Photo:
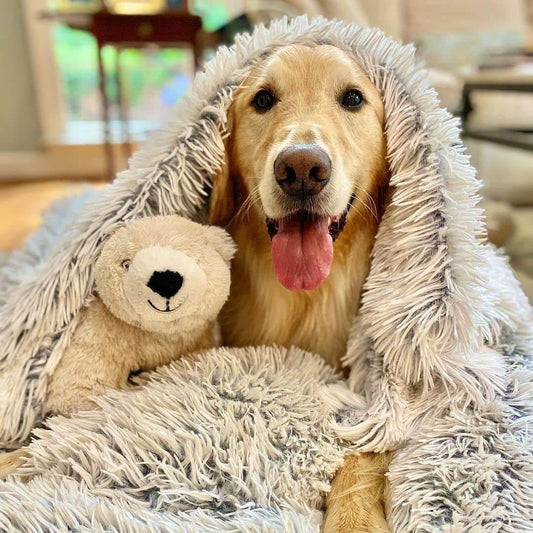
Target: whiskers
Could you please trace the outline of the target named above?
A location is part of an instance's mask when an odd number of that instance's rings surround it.
[[[357,191],[363,193],[364,197],[362,199],[360,194],[354,194],[354,198],[350,205],[353,208],[354,203],[358,201],[365,209],[367,213],[371,215],[376,222],[379,222],[377,206],[376,205],[373,197],[362,187],[356,183],[355,187]],[[365,219],[362,213],[357,210],[358,213]],[[364,198],[368,199],[366,202]]]
[[[241,216],[247,215],[250,210],[255,204],[260,203],[259,183],[253,187],[240,207],[235,214],[229,221],[226,225],[226,227],[230,226],[233,222]]]
[[[357,207],[358,202],[363,208],[353,210],[367,223],[370,216],[377,224],[379,221],[378,210],[374,199],[371,194],[366,191],[362,186],[355,184],[354,186],[356,191],[353,195],[348,208]],[[251,188],[251,189],[239,208],[228,222],[226,228],[240,218],[246,218],[252,208],[257,205],[261,206],[260,188],[260,184],[258,183]],[[311,198],[311,203],[308,207],[310,211],[319,215],[327,216],[330,214],[325,211],[323,206],[315,198]],[[316,205],[312,204],[316,201]]]

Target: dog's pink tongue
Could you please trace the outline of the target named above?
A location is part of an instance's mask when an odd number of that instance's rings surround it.
[[[329,274],[333,257],[333,242],[328,230],[327,218],[318,218],[308,219],[303,222],[298,216],[280,221],[278,233],[272,238],[272,257],[275,273],[280,283],[286,288],[293,291],[302,290],[312,290],[321,284]]]

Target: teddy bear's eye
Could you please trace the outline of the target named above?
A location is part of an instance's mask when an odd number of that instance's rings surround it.
[[[122,261],[121,265],[124,271],[128,271],[131,265],[131,260],[127,259],[123,261]]]

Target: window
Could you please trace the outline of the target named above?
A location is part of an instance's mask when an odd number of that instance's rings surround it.
[[[137,49],[126,49],[120,52],[120,64],[124,98],[127,104],[131,132],[134,138],[142,138],[148,130],[154,129],[168,117],[169,109],[173,107],[186,90],[192,79],[194,66],[191,54],[188,50],[146,48],[141,50]],[[89,33],[72,29],[64,25],[56,24],[53,30],[54,51],[60,82],[61,96],[65,112],[65,139],[67,143],[99,142],[101,138],[101,99],[99,91],[96,42]],[[114,83],[117,65],[117,50],[113,47],[104,47],[103,58],[107,77],[106,90],[112,103],[110,113],[112,120],[112,140],[120,140],[120,128],[117,122],[119,111],[116,104],[118,87]]]
[[[42,19],[42,14],[49,6],[47,0],[25,0],[25,13],[34,67],[34,77],[37,87],[41,123],[45,144],[89,144],[102,142],[101,101],[98,85],[97,46],[93,37],[87,32],[71,29],[65,25]],[[120,61],[124,95],[133,138],[142,139],[148,131],[156,128],[167,119],[169,112],[190,85],[194,70],[192,54],[188,49],[159,49],[155,48],[125,49],[120,54]],[[202,16],[204,28],[208,31],[215,29],[237,15],[243,4],[242,0],[189,0],[189,6]],[[111,102],[116,102],[117,88],[113,82],[116,68],[116,48],[106,46],[103,53],[107,79],[107,90]],[[112,140],[122,141],[118,110],[115,103],[110,109]]]

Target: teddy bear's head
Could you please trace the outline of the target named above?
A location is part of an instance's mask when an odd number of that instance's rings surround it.
[[[112,313],[123,321],[151,332],[168,335],[177,335],[202,328],[214,320],[229,295],[230,281],[229,264],[235,252],[235,245],[230,236],[221,228],[201,225],[178,216],[157,216],[137,219],[128,223],[111,236],[105,243],[95,268],[95,280],[97,294]]]

